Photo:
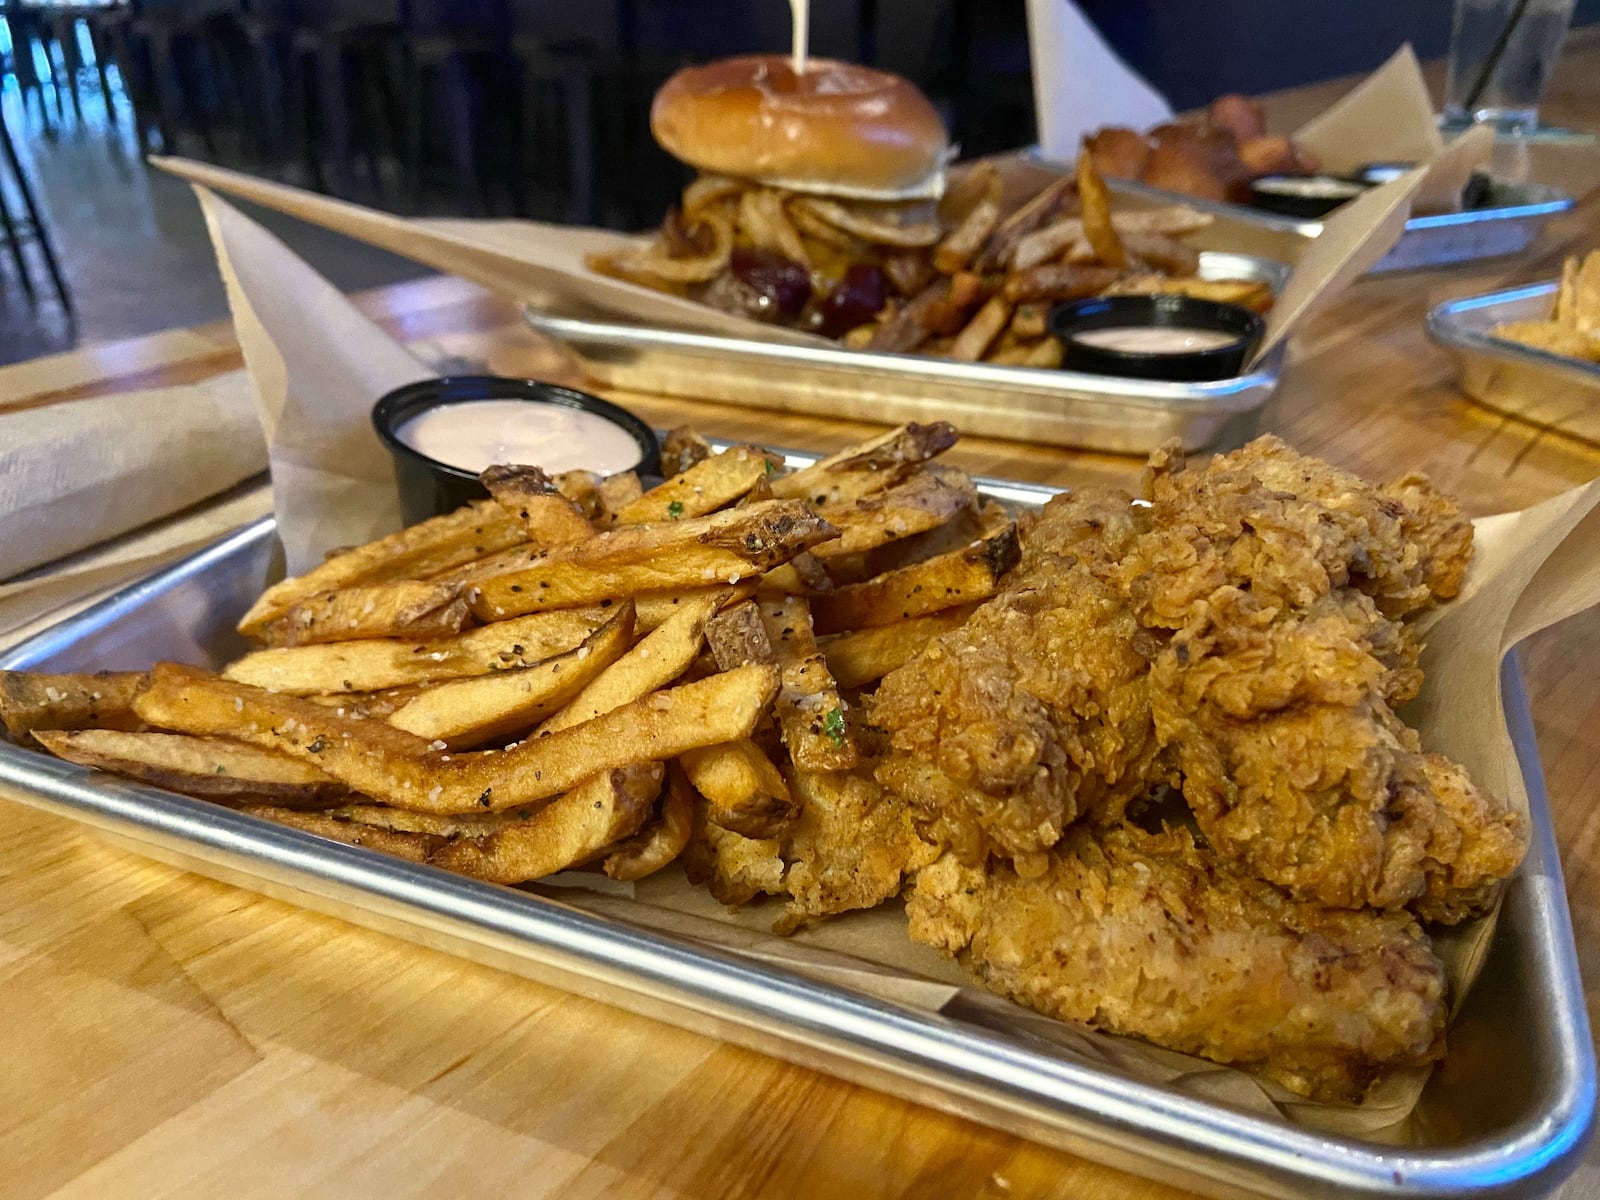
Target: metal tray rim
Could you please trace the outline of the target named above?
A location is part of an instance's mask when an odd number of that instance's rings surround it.
[[[12,745],[0,743],[0,780],[27,793],[38,807],[157,843],[165,841],[237,858],[254,855],[306,881],[341,877],[366,894],[443,919],[443,898],[461,897],[476,928],[503,931],[490,917],[522,926],[521,943],[602,966],[605,973],[655,979],[670,989],[705,955],[740,980],[777,987],[787,1001],[824,996],[842,1004],[851,1017],[842,1030],[808,1001],[806,1029],[833,1031],[840,1056],[909,1080],[950,1068],[930,1057],[934,1047],[960,1050],[960,1076],[968,1088],[988,1086],[988,1111],[1017,1113],[1103,1143],[1117,1135],[1155,1137],[1162,1153],[1197,1159],[1188,1165],[1216,1182],[1224,1177],[1203,1170],[1204,1161],[1220,1159],[1248,1175],[1248,1184],[1267,1189],[1308,1182],[1349,1195],[1495,1195],[1553,1184],[1570,1171],[1595,1122],[1594,1052],[1582,1009],[1563,1010],[1550,1030],[1569,1072],[1549,1088],[1543,1110],[1495,1136],[1432,1152],[1332,1137],[1242,1114],[1160,1088],[1008,1045],[1000,1035],[808,979],[740,956],[571,909],[554,902],[339,844],[148,786],[118,780]],[[1569,1000],[1578,979],[1558,861],[1519,676],[1508,669],[1506,690],[1530,795],[1535,835],[1520,881],[1546,891],[1560,922],[1540,930],[1547,981]],[[248,543],[273,536],[276,523],[267,516],[42,631],[0,656],[0,669],[14,669],[46,657],[82,632],[154,601],[176,584],[212,569]],[[865,1034],[892,1029],[924,1039],[929,1054],[911,1064],[884,1060],[885,1046]],[[628,952],[602,958],[595,942],[621,940]],[[724,1001],[752,1003],[748,987]],[[782,1025],[788,1009],[766,1015]]]
[[[1447,347],[1525,363],[1546,370],[1557,371],[1592,385],[1600,381],[1600,365],[1584,363],[1566,356],[1513,342],[1461,327],[1459,319],[1462,314],[1499,305],[1552,294],[1558,290],[1558,282],[1548,281],[1442,302],[1428,313],[1426,328],[1430,338]]]

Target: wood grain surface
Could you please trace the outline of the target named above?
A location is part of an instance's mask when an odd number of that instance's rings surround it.
[[[527,1196],[1167,1197],[1179,1192],[915,1105],[144,860],[53,818],[7,803],[0,816],[0,1197],[38,1197]],[[1362,281],[1305,329],[1265,424],[1301,448],[1375,477],[1423,469],[1476,515],[1527,505],[1600,474],[1600,449],[1483,411],[1458,394],[1450,358],[1425,340],[1421,320],[1434,302],[1555,275],[1563,255],[1600,245],[1600,194],[1591,193],[1522,260]],[[1600,617],[1594,610],[1530,640],[1524,659],[1593,1018],[1600,958]],[[0,370],[0,410],[205,378],[240,365],[229,327],[218,325],[85,350]],[[510,305],[456,280],[430,279],[363,297],[363,309],[404,339],[430,338],[513,374],[560,375],[567,364],[519,324]],[[711,434],[827,450],[865,434],[869,427],[632,395],[617,397],[656,424],[689,422]],[[969,439],[953,455],[972,471],[1061,484],[1136,481],[1138,461]],[[1563,64],[1548,117],[1578,125],[1600,112],[1600,37],[1576,35]],[[1598,176],[1593,149],[1540,155],[1541,180],[1589,187]],[[1336,83],[1275,99],[1289,127],[1341,89]],[[1600,1196],[1600,1168],[1585,1165],[1564,1195]]]

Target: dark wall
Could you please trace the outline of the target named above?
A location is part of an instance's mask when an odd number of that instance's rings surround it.
[[[1259,93],[1373,69],[1408,39],[1422,58],[1443,56],[1447,48],[1454,5],[1448,0],[1080,0],[1081,7],[1129,63],[1163,91],[1177,110],[1196,107],[1225,92]],[[1574,23],[1600,22],[1600,0],[1579,0]]]

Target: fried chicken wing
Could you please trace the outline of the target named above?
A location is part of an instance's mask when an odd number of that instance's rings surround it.
[[[1049,870],[1036,879],[1023,879],[1005,865],[975,870],[949,854],[918,874],[907,903],[912,937],[962,959],[987,987],[1051,1016],[1254,1070],[1298,1093],[1321,1099],[1358,1099],[1383,1067],[1427,1064],[1443,1054],[1445,973],[1421,928],[1407,914],[1328,910],[1290,899],[1273,887],[1234,872],[1180,830],[1150,835],[1130,827],[1096,831],[1080,826],[1070,831],[1050,856]]]
[[[1142,533],[1144,518],[1124,494],[1087,492],[1053,499],[1025,533],[1023,559],[1000,594],[977,610],[965,626],[936,638],[920,656],[885,677],[869,705],[869,719],[884,730],[890,747],[876,774],[971,863],[992,851],[1016,859],[1022,870],[1080,817],[1111,823],[1163,778],[1167,768],[1157,748],[1145,680],[1154,643],[1142,632],[1111,577],[1119,557]]]

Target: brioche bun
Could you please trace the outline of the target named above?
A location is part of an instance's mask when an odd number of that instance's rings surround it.
[[[862,66],[826,59],[812,59],[798,76],[788,56],[748,54],[678,71],[658,91],[651,110],[651,130],[659,144],[676,158],[704,172],[729,175],[793,190],[872,200],[898,200],[941,195],[949,141],[939,114],[916,87],[901,77]]]

